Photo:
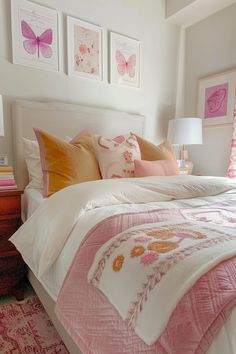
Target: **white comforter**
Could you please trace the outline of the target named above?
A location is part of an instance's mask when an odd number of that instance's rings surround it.
[[[149,203],[154,202],[165,202],[173,200],[188,199],[196,197],[213,196],[232,189],[236,187],[236,183],[226,178],[205,178],[193,176],[175,176],[173,177],[152,177],[136,179],[108,180],[97,181],[74,185],[70,187],[66,188],[55,194],[42,204],[22,227],[12,236],[10,240],[23,255],[27,264],[31,265],[33,260],[34,266],[33,270],[39,278],[52,266],[64,247],[66,242],[76,225],[82,225],[84,215],[89,211],[103,207],[109,207],[113,205]],[[93,226],[91,221],[90,228]]]

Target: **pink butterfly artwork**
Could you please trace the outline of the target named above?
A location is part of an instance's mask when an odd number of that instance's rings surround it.
[[[126,72],[130,78],[133,78],[135,75],[136,57],[136,55],[134,54],[130,55],[128,59],[126,60],[124,56],[120,50],[116,50],[116,60],[118,65],[117,66],[118,73],[122,76],[124,76]]]
[[[22,34],[25,39],[23,42],[23,46],[26,52],[30,54],[30,55],[34,55],[36,52],[39,59],[40,55],[44,57],[45,58],[51,58],[53,53],[52,50],[51,46],[53,38],[53,32],[51,28],[47,29],[39,36],[36,35],[30,26],[26,21],[22,20],[21,23],[21,28]]]
[[[220,85],[219,85],[212,87],[206,89],[206,93],[205,112],[205,118],[210,118],[224,116],[227,114],[227,101],[228,87],[228,83]]]

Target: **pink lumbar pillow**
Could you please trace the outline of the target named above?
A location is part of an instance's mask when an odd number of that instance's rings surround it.
[[[135,160],[134,164],[135,168],[134,173],[135,177],[157,176],[165,176],[178,175],[179,173],[179,169],[176,161],[174,160],[161,160],[153,161],[139,160]]]
[[[122,135],[116,137],[111,139],[96,135],[94,137],[94,143],[97,156],[102,176],[104,179],[109,178],[113,178],[134,177],[134,159],[140,159],[141,155],[138,142],[135,136],[131,135],[126,136]]]

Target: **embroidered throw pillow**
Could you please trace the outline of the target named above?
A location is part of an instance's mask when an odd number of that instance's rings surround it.
[[[106,138],[102,136],[94,135],[94,140],[96,152],[102,176],[103,179],[112,178],[134,177],[134,160],[142,158],[141,157],[139,146],[136,137],[133,135],[129,135],[127,136],[121,135],[112,139]]]
[[[141,159],[144,160],[152,161],[159,160],[176,160],[175,154],[171,144],[170,142],[166,141],[158,145],[156,145],[146,140],[135,134],[131,133],[135,136],[139,144],[140,149],[141,153]]]
[[[174,160],[163,160],[153,161],[139,160],[135,160],[134,165],[135,163],[135,177],[157,176],[167,176],[178,175],[179,173],[179,169],[176,161]]]

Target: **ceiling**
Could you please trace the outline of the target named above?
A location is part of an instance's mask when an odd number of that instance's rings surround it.
[[[236,0],[166,0],[166,17],[168,22],[186,27],[188,27],[198,22],[227,7],[231,5],[236,2]]]

